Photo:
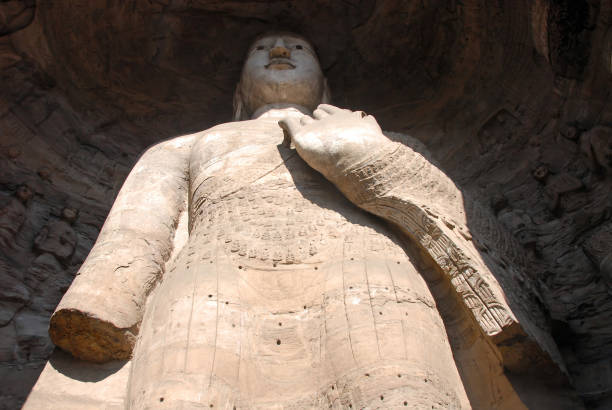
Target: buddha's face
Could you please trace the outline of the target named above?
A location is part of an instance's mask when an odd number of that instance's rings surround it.
[[[243,102],[248,113],[252,114],[260,107],[270,104],[293,104],[301,106],[311,111],[321,102],[325,87],[325,81],[316,55],[311,45],[298,36],[287,34],[279,34],[259,38],[250,47],[242,73],[240,88]]]

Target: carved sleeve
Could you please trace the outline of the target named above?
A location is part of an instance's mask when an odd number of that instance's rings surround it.
[[[489,211],[464,195],[444,173],[427,158],[428,153],[420,147],[417,151],[397,142],[391,142],[345,171],[337,185],[350,200],[358,206],[395,224],[432,259],[486,336],[490,338],[508,360],[504,360],[506,367],[520,366],[520,363],[511,363],[517,351],[548,363],[554,362],[560,369],[564,367],[556,346],[548,332],[532,289],[523,289],[525,264],[523,252],[510,235],[506,234]],[[512,352],[505,348],[509,340],[513,343]]]
[[[143,313],[144,304],[147,296],[163,273],[165,263],[171,254],[173,240],[180,214],[186,205],[188,182],[188,157],[193,136],[188,136],[161,143],[149,149],[140,159],[127,178],[110,212],[93,248],[77,274],[75,279],[51,318],[49,333],[54,343],[81,359],[99,362],[130,357]]]

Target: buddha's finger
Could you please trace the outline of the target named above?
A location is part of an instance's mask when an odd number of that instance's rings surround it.
[[[284,130],[284,136],[283,145],[287,147],[291,147],[292,139],[296,135],[298,131],[301,126],[299,121],[295,118],[284,118],[278,122],[279,126]]]
[[[281,128],[292,136],[296,134],[299,130],[301,127],[300,121],[296,118],[291,117],[289,118],[285,118],[281,119],[278,123]]]
[[[318,120],[322,120],[324,118],[329,116],[330,114],[327,112],[321,109],[317,108],[313,113],[313,117]]]
[[[314,120],[312,117],[305,115],[300,118],[300,124],[305,126],[313,122]]]

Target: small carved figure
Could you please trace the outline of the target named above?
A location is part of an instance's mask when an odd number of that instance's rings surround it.
[[[27,276],[25,278],[25,282],[30,288],[35,289],[50,276],[61,272],[63,269],[55,256],[49,253],[43,253],[35,258],[32,262],[27,272]]]
[[[78,211],[72,208],[63,208],[61,215],[61,219],[57,219],[52,221],[41,229],[34,241],[34,247],[38,252],[45,253],[49,253],[53,255],[60,261],[65,264],[67,263],[74,252],[77,242],[77,235],[71,225],[75,222],[78,216]]]
[[[18,187],[14,195],[0,210],[0,246],[6,248],[11,248],[13,244],[14,239],[24,223],[26,216],[26,208],[29,201],[33,194],[29,187],[25,184]]]
[[[480,145],[480,152],[484,154],[490,150],[496,144],[507,144],[514,136],[521,125],[519,120],[515,116],[505,109],[502,109],[490,118],[481,128],[477,134]]]
[[[585,252],[599,269],[609,287],[612,287],[612,223],[599,228],[587,239],[583,245]]]
[[[580,144],[583,155],[587,157],[589,161],[588,163],[590,168],[595,171],[604,173],[612,171],[612,129],[604,126],[598,126],[582,134]]]

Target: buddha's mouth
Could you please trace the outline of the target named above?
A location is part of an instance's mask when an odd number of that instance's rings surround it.
[[[290,62],[290,60],[283,58],[274,58],[270,60],[270,62],[264,67],[267,69],[279,70],[283,70],[294,69],[295,65]]]

